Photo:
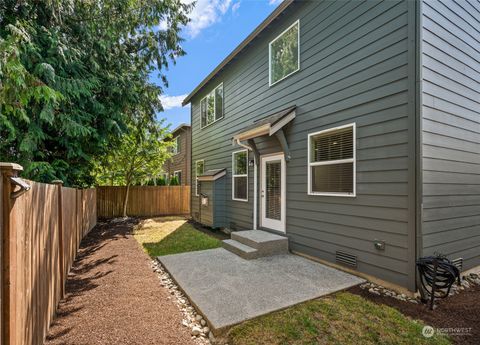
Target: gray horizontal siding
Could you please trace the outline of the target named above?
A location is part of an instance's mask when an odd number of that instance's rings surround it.
[[[480,15],[478,1],[453,1],[441,0],[436,2],[425,1],[423,5],[422,57],[423,63],[423,106],[422,110],[423,160],[423,250],[425,255],[437,252],[447,255],[452,259],[463,257],[465,269],[480,265],[480,24]]]
[[[314,1],[295,5],[259,37],[196,96],[192,100],[193,161],[205,158],[205,169],[227,168],[225,201],[225,225],[240,229],[252,228],[253,217],[253,168],[249,168],[249,202],[231,201],[231,153],[241,148],[232,146],[231,137],[254,120],[292,105],[297,105],[297,117],[285,130],[293,158],[287,165],[287,232],[294,250],[334,262],[335,250],[342,250],[357,255],[360,270],[407,287],[407,237],[409,213],[409,123],[408,26],[406,1],[370,1],[364,2]],[[309,133],[353,122],[357,124],[357,198],[307,196],[307,137]],[[298,18],[300,18],[301,70],[270,88],[268,84],[268,43]],[[199,100],[220,82],[224,82],[225,118],[201,130]],[[275,139],[255,139],[262,154],[281,151]],[[374,239],[386,240],[387,246],[384,252],[377,251],[372,244]],[[198,204],[193,196],[193,213]]]

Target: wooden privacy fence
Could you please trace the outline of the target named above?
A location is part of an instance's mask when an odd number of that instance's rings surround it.
[[[127,208],[127,216],[153,216],[176,215],[186,215],[190,214],[190,186],[130,186]],[[97,187],[97,211],[98,217],[103,217],[108,218],[122,216],[123,210],[123,203],[127,187],[107,186]]]
[[[1,249],[2,280],[1,311],[2,331],[1,338],[4,345],[31,345],[43,343],[59,302],[64,294],[65,281],[82,239],[96,225],[96,189],[82,190],[64,187],[60,184],[46,184],[23,180],[32,188],[19,196],[14,194],[21,188],[12,183],[12,178],[23,168],[15,164],[0,163],[2,176],[0,184],[2,215],[0,220],[2,240]]]

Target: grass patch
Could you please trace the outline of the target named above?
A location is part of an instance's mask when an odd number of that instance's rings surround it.
[[[356,345],[361,344],[403,344],[407,345],[418,344],[433,344],[437,345],[450,344],[449,338],[435,335],[431,338],[425,338],[422,334],[423,323],[411,319],[402,314],[397,310],[388,306],[375,304],[360,297],[346,292],[341,292],[334,295],[308,302],[243,323],[231,329],[228,335],[229,339],[228,343],[234,345],[245,345],[322,344]]]
[[[134,229],[134,237],[142,246],[146,253],[152,257],[178,253],[202,250],[216,248],[221,246],[221,241],[196,229],[183,218],[177,217],[164,217],[160,218],[154,218],[143,221]]]

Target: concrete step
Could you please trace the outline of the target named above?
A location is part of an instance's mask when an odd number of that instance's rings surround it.
[[[232,239],[222,240],[222,247],[227,250],[247,260],[254,259],[258,257],[258,250],[249,246]]]
[[[231,232],[231,239],[248,246],[258,250],[259,256],[267,256],[272,255],[283,254],[288,253],[288,238],[286,237],[259,230],[248,230],[244,231]]]

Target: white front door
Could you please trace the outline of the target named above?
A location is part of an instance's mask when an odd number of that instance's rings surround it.
[[[261,204],[261,226],[267,228],[279,231],[285,232],[286,206],[286,168],[284,154],[280,154],[261,156],[261,186],[260,190]]]

